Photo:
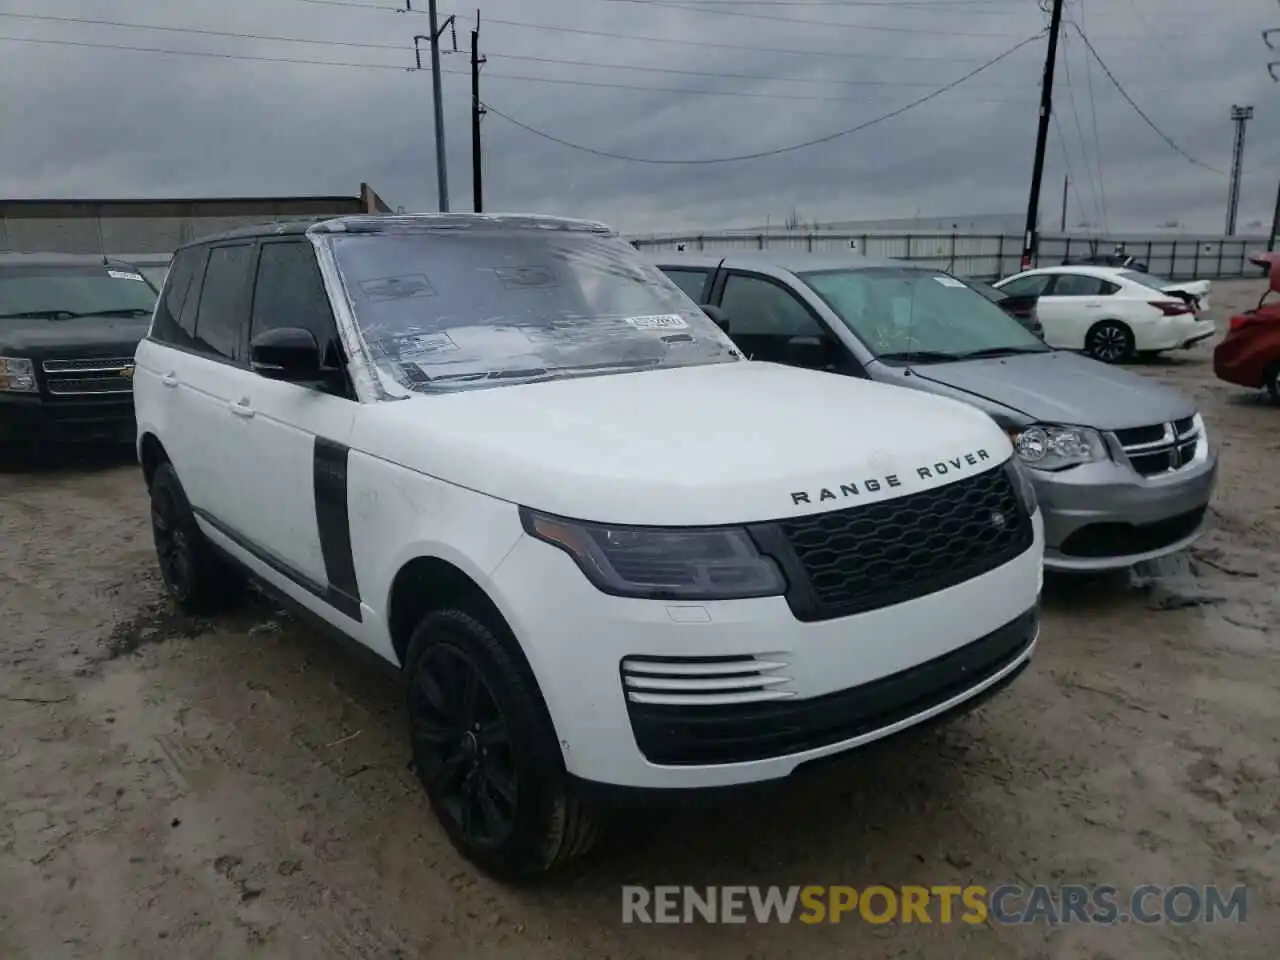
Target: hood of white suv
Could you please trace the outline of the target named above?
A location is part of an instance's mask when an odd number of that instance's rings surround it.
[[[576,519],[639,525],[708,525],[762,521],[846,508],[949,483],[998,465],[1012,454],[1008,439],[989,417],[966,404],[874,382],[763,363],[737,363],[600,376],[415,397],[363,406],[355,435],[357,448],[414,470],[509,502]]]

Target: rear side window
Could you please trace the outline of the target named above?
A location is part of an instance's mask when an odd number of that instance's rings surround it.
[[[252,306],[251,339],[268,330],[289,327],[299,327],[312,331],[325,359],[330,365],[337,366],[339,362],[336,357],[336,329],[331,308],[311,242],[271,242],[262,244]]]
[[[245,311],[248,281],[252,260],[253,244],[246,244],[211,247],[200,296],[195,329],[197,348],[216,357],[236,361],[240,360],[240,347],[246,320]]]
[[[194,330],[196,309],[206,256],[205,247],[183,249],[175,257],[158,301],[150,337],[158,342],[187,349],[195,348]]]

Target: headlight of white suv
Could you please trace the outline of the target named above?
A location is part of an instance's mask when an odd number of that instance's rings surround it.
[[[527,534],[565,551],[599,590],[610,595],[654,599],[698,600],[735,599],[784,595],[788,584],[774,561],[761,553],[748,532],[742,527],[666,528],[609,525],[570,520],[521,508],[520,515]]]
[[[37,392],[37,386],[32,361],[28,359],[18,358],[0,357],[0,392]]]
[[[1020,461],[1030,467],[1043,470],[1057,470],[1086,463],[1106,460],[1109,456],[1105,443],[1098,432],[1088,428],[1037,424],[1011,432],[1011,439]]]

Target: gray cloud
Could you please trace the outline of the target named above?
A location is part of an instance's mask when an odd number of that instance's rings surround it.
[[[0,194],[13,197],[348,194],[364,179],[392,202],[413,210],[435,208],[430,75],[396,68],[412,66],[412,35],[426,30],[426,17],[291,0],[232,0],[216,5],[139,0],[124,7],[106,0],[0,0],[0,12],[98,18],[235,32],[387,45],[393,49],[312,45],[0,18],[0,36],[385,65],[384,69],[250,62],[0,40],[7,90],[0,107],[4,146]],[[605,0],[485,0],[483,97],[504,113],[558,137],[609,152],[645,157],[709,157],[767,150],[830,134],[891,110],[959,76],[1044,26],[1035,0],[919,0],[895,9],[792,2],[708,6],[810,22],[794,23]],[[1024,208],[1033,152],[1043,40],[953,91],[880,126],[820,146],[759,160],[704,166],[649,165],[606,159],[548,142],[491,115],[484,123],[487,208],[591,216],[635,232],[755,224],[790,213],[826,220],[1011,212]],[[1069,16],[1084,19],[1093,43],[1140,106],[1190,154],[1225,171],[1231,159],[1230,104],[1254,103],[1239,223],[1271,219],[1280,124],[1265,63],[1271,56],[1257,32],[1280,22],[1280,10],[1261,0],[1228,4],[1205,0],[1068,0]],[[1195,230],[1221,231],[1228,180],[1188,164],[1147,127],[1094,64],[1092,72],[1108,219],[1113,228],[1150,230],[1169,219]],[[1060,68],[1056,107],[1074,177],[1070,222],[1099,219],[1075,119],[1093,162],[1092,121],[1084,45],[1067,32],[1075,112]],[[446,54],[444,86],[451,195],[454,209],[470,209],[469,91],[466,53]],[[752,51],[626,40],[514,27],[494,19],[766,49]],[[1056,222],[1064,163],[1056,131],[1050,141],[1043,207],[1045,223]],[[743,97],[617,89],[588,83],[730,91]],[[516,56],[634,65],[644,70],[603,69],[520,60]],[[465,52],[474,12],[442,0],[442,9],[459,14],[458,45]],[[936,33],[838,29],[812,21],[853,22]],[[661,70],[799,78],[809,82],[685,75]],[[776,48],[846,54],[839,58],[778,53]],[[350,0],[387,8],[403,0]]]

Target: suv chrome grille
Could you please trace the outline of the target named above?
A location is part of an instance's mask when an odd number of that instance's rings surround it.
[[[1006,465],[942,486],[901,497],[843,510],[780,521],[776,523],[797,564],[784,563],[790,578],[802,577],[805,582],[788,597],[797,618],[809,621],[833,618],[885,607],[941,590],[995,569],[1032,547],[1034,535],[1030,516],[1019,497],[1011,466]]]
[[[122,394],[132,392],[133,358],[86,358],[73,359],[46,360],[42,364],[47,389],[50,395],[91,395]]]
[[[1175,472],[1186,467],[1195,459],[1202,436],[1193,416],[1168,423],[1117,430],[1114,434],[1136,472],[1145,477],[1150,477]]]

